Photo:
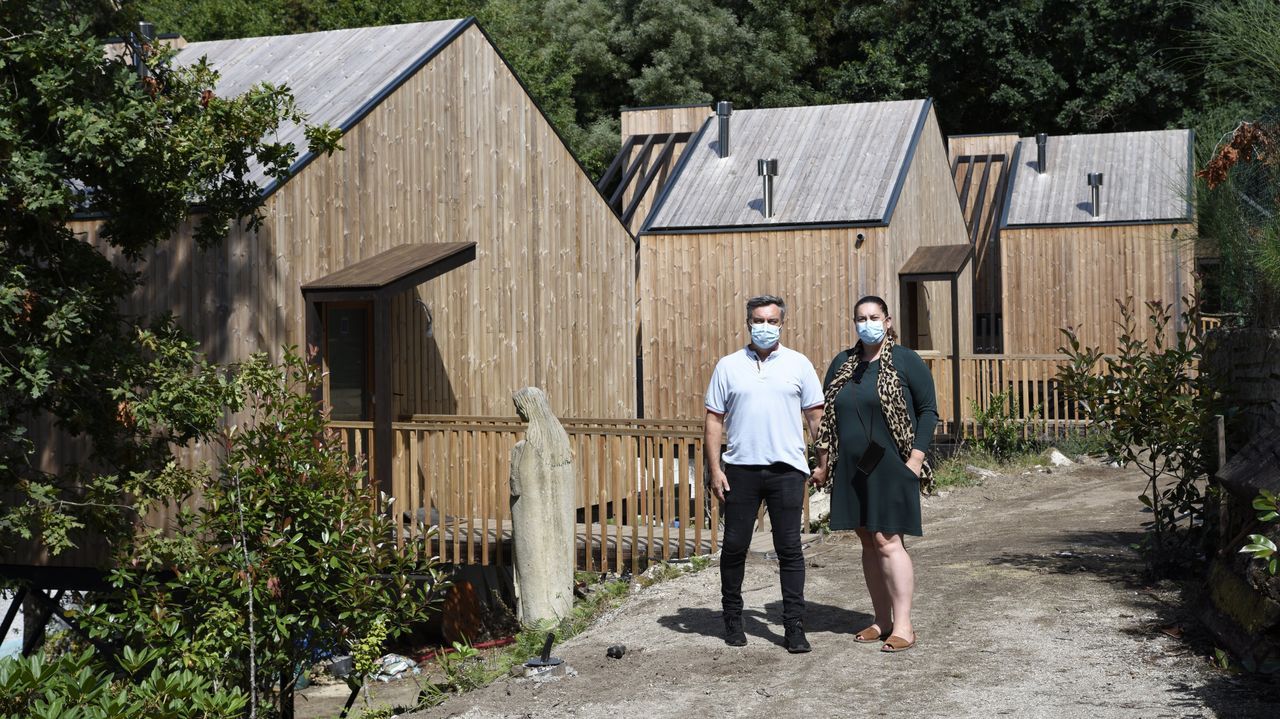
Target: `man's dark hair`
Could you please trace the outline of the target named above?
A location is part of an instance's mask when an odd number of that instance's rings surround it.
[[[750,298],[746,303],[746,320],[749,324],[751,320],[752,311],[757,308],[771,305],[775,305],[779,307],[782,321],[785,321],[787,311],[785,302],[781,297],[770,295],[761,295]]]

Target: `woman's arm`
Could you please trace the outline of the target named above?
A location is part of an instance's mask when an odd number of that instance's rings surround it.
[[[908,348],[903,348],[901,361],[896,363],[905,384],[909,387],[913,405],[912,410],[916,420],[916,429],[912,456],[919,452],[921,461],[931,445],[939,418],[937,408],[935,386],[927,366],[918,354]]]

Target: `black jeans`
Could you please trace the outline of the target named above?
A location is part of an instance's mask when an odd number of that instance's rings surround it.
[[[746,559],[758,510],[762,500],[767,503],[775,552],[778,557],[783,607],[783,624],[802,619],[805,609],[804,595],[805,569],[800,537],[803,505],[807,479],[804,473],[782,462],[767,466],[747,465],[726,465],[725,470],[730,489],[724,503],[724,532],[720,566],[722,586],[722,606],[725,614],[740,614],[743,608],[742,589]]]

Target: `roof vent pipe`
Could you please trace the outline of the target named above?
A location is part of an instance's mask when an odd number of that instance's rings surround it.
[[[1037,169],[1039,174],[1044,174],[1046,171],[1047,133],[1037,133],[1036,137],[1037,153]]]
[[[137,32],[131,39],[132,41],[128,43],[133,54],[134,68],[140,80],[146,80],[150,75],[145,59],[148,51],[154,47],[156,36],[154,23],[140,21],[137,25]]]
[[[773,194],[774,184],[774,178],[778,173],[778,159],[759,159],[757,167],[758,173],[763,179],[763,212],[765,219],[774,216],[774,198]]]
[[[730,154],[730,116],[732,113],[732,103],[728,101],[720,101],[715,104],[715,109],[718,120],[718,153],[720,158],[727,158]]]
[[[1100,189],[1103,183],[1103,173],[1099,172],[1087,173],[1087,182],[1091,189],[1091,213],[1092,217],[1097,218],[1100,214]]]

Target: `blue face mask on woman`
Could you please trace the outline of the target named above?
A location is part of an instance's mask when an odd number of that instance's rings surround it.
[[[778,343],[780,336],[780,326],[774,325],[767,323],[761,323],[759,324],[752,324],[750,328],[752,344],[761,349],[770,350]]]
[[[864,344],[871,345],[879,344],[884,339],[886,332],[883,321],[878,321],[867,320],[855,323],[857,333],[860,339]]]

